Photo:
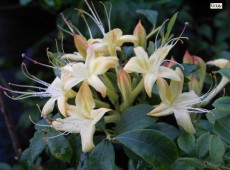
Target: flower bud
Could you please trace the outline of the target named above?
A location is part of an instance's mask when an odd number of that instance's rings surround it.
[[[131,79],[128,73],[121,67],[119,70],[117,80],[119,89],[120,89],[124,102],[128,102],[132,92],[131,81]]]
[[[146,37],[146,33],[145,29],[141,23],[140,19],[134,30],[134,33],[133,34],[138,38],[138,42],[136,44],[135,42],[135,47],[140,46],[142,46],[145,50],[146,46],[147,39]]]
[[[230,67],[230,61],[226,59],[218,59],[211,61],[207,62],[207,64],[216,66],[220,68],[225,68]]]
[[[200,68],[191,75],[190,76],[191,81],[189,83],[189,90],[194,90],[198,96],[199,95],[200,95],[202,90],[205,78],[206,70],[206,65],[204,61],[198,56],[193,56],[189,53],[188,49],[185,53],[183,60],[183,63],[189,64],[193,64],[198,66]],[[196,78],[194,75],[195,73],[197,76]]]
[[[86,54],[87,56],[86,52],[88,45],[86,38],[80,35],[76,34],[74,34],[74,40],[75,46],[80,54],[85,58],[86,58]]]
[[[169,62],[167,61],[162,64],[167,67],[171,67],[177,63],[173,56],[172,56]]]

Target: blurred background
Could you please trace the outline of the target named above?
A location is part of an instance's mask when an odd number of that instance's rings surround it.
[[[35,83],[25,77],[22,73],[20,65],[25,62],[30,72],[40,78],[48,82],[52,81],[54,77],[52,69],[40,66],[30,62],[22,58],[20,54],[25,53],[32,58],[48,65],[47,53],[47,48],[53,52],[61,51],[66,53],[75,51],[72,37],[57,27],[68,29],[65,25],[59,14],[63,12],[66,18],[72,22],[87,38],[89,38],[87,30],[82,19],[74,8],[82,8],[88,10],[83,0],[1,0],[0,5],[0,85],[10,88],[8,82],[20,84],[34,85]],[[142,16],[135,11],[139,9],[146,9],[158,11],[157,25],[161,25],[165,19],[173,17],[171,16],[179,11],[179,16],[173,31],[177,37],[181,32],[186,21],[190,23],[184,34],[189,40],[177,45],[170,53],[180,63],[185,52],[187,49],[193,55],[199,56],[206,61],[218,58],[225,58],[230,59],[230,5],[228,0],[215,0],[214,3],[223,3],[223,9],[210,9],[210,4],[211,0],[203,0],[201,1],[193,0],[109,0],[112,4],[111,23],[112,28],[121,28],[125,34],[133,34],[133,29],[140,18],[148,33],[151,29],[151,24]],[[5,108],[0,110],[0,162],[12,163],[16,163],[15,157],[17,154],[15,148],[20,148],[23,150],[29,146],[29,140],[33,135],[34,129],[32,124],[28,117],[30,114],[34,122],[40,118],[40,113],[35,104],[42,105],[47,99],[27,99],[19,101],[14,101],[2,95],[4,102],[1,102],[1,108]],[[6,118],[11,127],[11,131],[14,135],[13,141],[9,134]],[[101,36],[96,26],[92,33],[96,36]],[[97,11],[101,17],[105,16],[103,10]],[[93,2],[96,7],[101,5],[95,0]]]

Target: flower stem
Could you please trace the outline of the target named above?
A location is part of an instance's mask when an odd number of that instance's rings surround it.
[[[133,91],[131,97],[130,95],[130,100],[129,100],[126,102],[122,103],[120,108],[121,112],[122,112],[131,105],[132,105],[132,104],[135,100],[137,96],[142,90],[144,86],[144,84],[143,79],[142,79]]]

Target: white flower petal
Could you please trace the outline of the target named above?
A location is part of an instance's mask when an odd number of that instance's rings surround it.
[[[93,142],[93,136],[95,132],[95,126],[82,126],[81,129],[80,133],[81,137],[82,149],[82,151],[86,153],[92,150],[95,146]]]
[[[64,90],[68,90],[75,86],[84,80],[86,78],[81,77],[79,78],[75,77],[71,77],[71,78],[66,79],[64,86]]]
[[[170,107],[170,106],[163,103],[162,103],[156,107],[150,112],[146,115],[158,117],[160,116],[164,116],[168,115],[173,114],[173,108]]]
[[[178,125],[182,126],[187,132],[191,133],[195,133],[195,130],[190,117],[189,112],[188,114],[187,110],[183,110],[175,109],[174,112],[175,117],[177,121]]]
[[[59,97],[58,96],[57,102],[58,108],[61,114],[65,117],[67,116],[66,113],[66,107],[67,103],[66,102],[67,98],[63,96]]]
[[[90,85],[95,88],[95,90],[101,93],[102,97],[105,97],[106,95],[106,89],[107,89],[103,82],[102,82],[98,76],[93,75],[87,80],[89,84]]]
[[[165,78],[172,79],[170,80],[180,81],[181,80],[177,73],[178,72],[176,72],[173,70],[167,67],[161,66],[159,68],[159,76]]]
[[[80,108],[80,109],[84,114],[87,118],[91,118],[90,113],[90,112],[95,106],[95,104],[92,93],[86,81],[84,81],[81,86],[75,100],[76,106]]]
[[[41,115],[42,117],[45,116],[46,116],[53,111],[55,102],[57,99],[58,98],[50,98],[43,107]]]
[[[144,78],[144,85],[146,92],[149,97],[151,97],[152,91],[153,86],[157,78],[154,74],[145,74],[143,78]]]

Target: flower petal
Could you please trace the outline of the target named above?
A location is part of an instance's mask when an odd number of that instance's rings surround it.
[[[64,86],[64,90],[68,90],[75,86],[84,80],[86,78],[81,77],[77,78],[78,77],[72,77],[67,79],[66,80]]]
[[[69,132],[70,133],[79,133],[80,131],[80,127],[81,121],[77,120],[79,119],[75,119],[72,117],[68,117],[63,119],[57,118],[56,120],[52,121],[52,127],[59,131]]]
[[[46,116],[53,111],[55,102],[57,99],[58,98],[50,98],[43,107],[41,115],[42,117],[45,116]]]
[[[157,80],[157,85],[160,97],[163,103],[167,104],[169,105],[172,101],[172,96],[174,92],[172,91],[171,90],[167,82],[163,78],[159,77]]]
[[[82,126],[80,131],[81,139],[82,147],[82,151],[86,153],[92,150],[95,146],[93,142],[93,136],[95,132],[95,126]]]
[[[98,75],[105,73],[108,69],[113,68],[118,64],[118,58],[116,57],[99,57],[95,59],[92,68],[91,66],[92,71],[91,74]]]
[[[175,81],[171,80],[170,84],[170,88],[173,93],[172,94],[172,100],[176,98],[176,97],[182,93],[184,81],[184,76],[182,72],[178,66],[175,71],[180,78],[180,81]]]
[[[149,59],[151,64],[157,65],[161,63],[165,58],[166,57],[173,46],[174,45],[166,45],[168,46],[161,47],[156,50],[150,57]]]
[[[117,46],[120,46],[124,43],[134,43],[138,42],[138,38],[134,35],[124,35],[120,37],[117,42]]]
[[[76,52],[75,54],[65,54],[60,58],[63,59],[69,59],[75,61],[85,61],[85,59],[80,53]]]
[[[95,125],[103,116],[106,112],[110,111],[112,109],[102,108],[98,108],[100,109],[92,110],[90,114],[91,114],[93,118],[93,122],[92,120],[91,125]]]
[[[146,92],[149,97],[151,97],[152,91],[153,86],[157,78],[154,74],[145,74],[143,78],[144,78],[144,85]]]
[[[178,125],[182,126],[185,130],[186,131],[190,133],[195,133],[195,130],[190,117],[189,112],[188,114],[187,110],[183,110],[175,109],[174,112],[175,117],[177,121]]]
[[[85,81],[84,81],[81,86],[77,95],[76,98],[75,102],[77,107],[79,107],[82,112],[87,118],[91,118],[90,111],[95,107],[95,103],[93,99],[92,93],[89,87],[87,82]]]
[[[102,82],[98,76],[92,75],[88,80],[89,85],[90,85],[95,88],[95,90],[101,93],[102,97],[105,97],[106,95],[106,89],[107,89],[103,82]]]
[[[66,113],[66,106],[67,102],[66,104],[67,98],[63,96],[59,97],[58,96],[57,102],[58,108],[61,114],[65,117],[67,116]]]
[[[156,107],[150,112],[146,115],[158,117],[160,116],[164,116],[168,115],[173,114],[173,108],[169,107],[169,105],[162,103]]]
[[[199,96],[193,91],[189,91],[191,92],[186,92],[181,94],[176,98],[174,103],[178,103],[178,106],[186,105],[189,106],[193,106],[191,105],[196,104],[202,101],[200,100]]]
[[[177,81],[180,81],[181,80],[177,73],[173,70],[167,67],[161,66],[159,68],[159,76],[162,77]]]

